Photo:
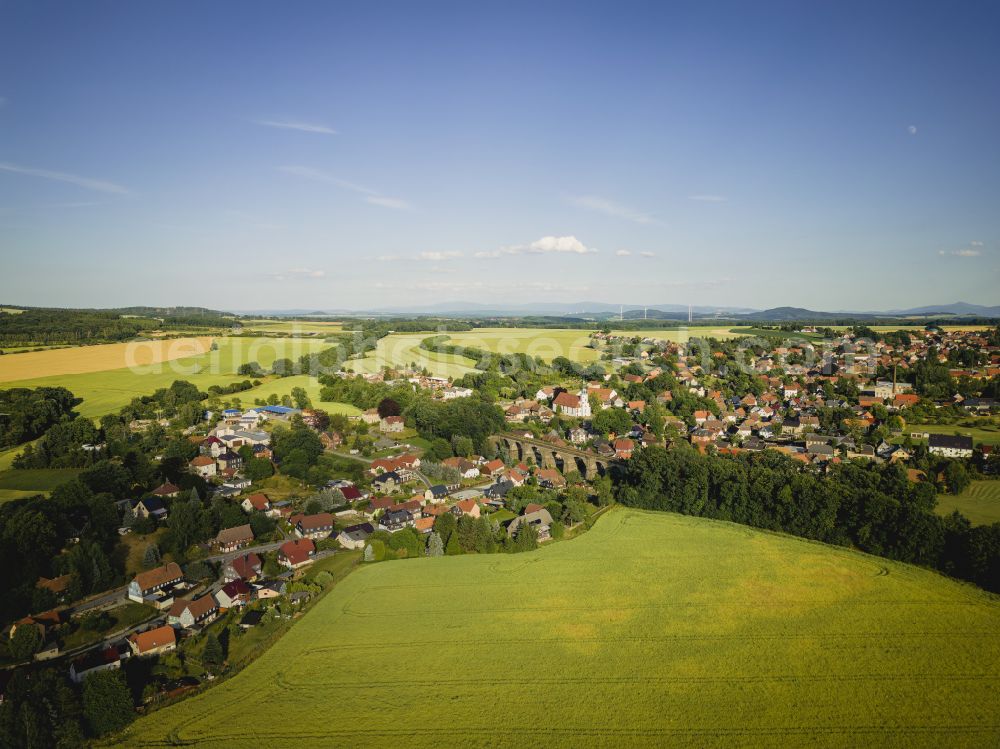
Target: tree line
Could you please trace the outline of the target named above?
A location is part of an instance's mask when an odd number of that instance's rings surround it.
[[[116,310],[87,310],[28,308],[15,313],[0,313],[0,346],[70,344],[120,342],[134,338],[152,330],[181,330],[192,327],[207,328],[228,328],[233,323],[219,313],[195,314],[188,312],[173,314],[166,312],[161,316],[125,316],[127,312]]]
[[[704,454],[682,444],[670,450],[652,446],[637,452],[626,462],[616,480],[615,495],[622,505],[730,521],[858,549],[884,557],[931,568],[1000,593],[1000,523],[974,527],[958,512],[944,518],[934,513],[937,493],[931,484],[909,482],[903,466],[851,462],[832,467],[825,477],[802,471],[793,460],[772,450],[728,456]]]

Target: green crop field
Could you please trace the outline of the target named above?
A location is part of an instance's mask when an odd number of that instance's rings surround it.
[[[946,494],[939,495],[936,510],[940,515],[947,515],[957,510],[967,517],[974,525],[987,525],[1000,522],[1000,481],[992,480],[973,481],[967,490],[958,495]]]
[[[139,719],[119,740],[121,745],[218,747],[391,746],[789,746],[834,747],[868,745],[885,747],[996,746],[1000,740],[1000,606],[998,598],[924,570],[845,550],[725,523],[672,515],[615,510],[584,535],[528,554],[443,557],[374,564],[352,573],[258,660],[222,685]]]
[[[321,351],[331,346],[323,341],[292,338],[256,338],[230,337],[217,339],[215,349],[199,355],[135,368],[125,367],[85,373],[42,376],[43,368],[36,377],[3,383],[3,388],[21,387],[60,386],[66,387],[84,400],[78,410],[82,415],[96,418],[119,409],[129,403],[134,397],[151,394],[158,388],[167,387],[175,380],[188,380],[203,390],[212,385],[226,385],[246,378],[235,373],[241,364],[257,361],[264,367],[270,367],[277,358],[297,359],[304,354]]]

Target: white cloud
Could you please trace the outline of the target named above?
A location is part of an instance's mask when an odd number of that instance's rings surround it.
[[[727,197],[719,195],[706,194],[688,195],[689,200],[718,203],[727,201]]]
[[[73,184],[83,188],[100,192],[122,194],[127,194],[130,190],[120,185],[106,181],[88,178],[68,173],[18,166],[13,164],[0,162],[0,171],[36,177]]]
[[[597,252],[596,249],[588,248],[574,236],[545,236],[533,242],[528,246],[527,250],[532,253],[563,253],[588,254]]]
[[[322,270],[300,267],[298,268],[293,268],[284,273],[278,274],[273,277],[278,281],[293,280],[299,280],[320,279],[325,277],[325,271]]]
[[[419,260],[440,261],[463,257],[463,253],[456,251],[424,251],[418,257]]]
[[[655,257],[655,253],[648,251],[644,251],[639,253],[641,257],[647,258],[651,258]]]
[[[626,257],[631,255],[632,253],[628,250],[617,250],[615,253],[616,256],[621,257]]]
[[[984,243],[981,241],[974,240],[969,243],[973,247],[983,247]]]
[[[365,201],[370,204],[394,209],[411,211],[415,208],[407,201],[382,195],[377,190],[345,180],[309,166],[278,166],[278,171],[288,174],[336,186],[365,196]]]
[[[964,248],[960,249],[948,251],[940,250],[938,254],[941,256],[952,256],[965,258],[978,257],[982,255],[982,251],[978,249]]]
[[[474,253],[474,258],[498,258],[504,256],[528,254],[567,253],[576,254],[591,254],[599,252],[596,248],[588,248],[574,236],[545,236],[527,245],[513,245],[490,251],[479,251]]]
[[[254,120],[255,124],[267,127],[292,130],[310,133],[330,135],[336,135],[337,131],[325,125],[298,121],[284,120]]]
[[[918,131],[917,126],[913,125],[909,125],[907,128],[907,132],[912,136],[912,135],[916,135]]]
[[[653,217],[648,214],[599,196],[570,196],[567,201],[573,205],[607,215],[641,224],[649,224],[658,223]]]

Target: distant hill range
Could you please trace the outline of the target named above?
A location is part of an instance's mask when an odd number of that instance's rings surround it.
[[[960,316],[1000,317],[1000,306],[986,306],[970,304],[962,302],[957,302],[952,304],[921,307],[904,310],[890,310],[891,313],[902,315],[937,315],[946,314]]]
[[[144,306],[139,306],[115,308],[71,308],[31,306],[0,303],[0,309],[25,311],[32,310],[72,312],[72,311],[89,312],[115,313],[120,315],[144,317],[196,317],[200,316],[213,317],[229,316],[233,313],[201,307],[171,306],[162,307]]]
[[[237,310],[236,313],[287,317],[298,316],[345,316],[349,315],[380,316],[511,317],[556,317],[582,321],[587,320],[606,321],[615,319],[685,321],[690,317],[693,321],[704,322],[714,320],[776,322],[790,321],[833,322],[839,320],[856,320],[861,321],[894,318],[915,317],[935,318],[946,317],[979,318],[1000,318],[1000,306],[986,306],[959,302],[948,304],[882,311],[820,311],[788,306],[761,310],[743,307],[666,304],[643,306],[584,301],[575,303],[498,304],[494,305],[470,302],[448,302],[430,305],[381,307],[361,310],[335,309],[322,311],[301,309]]]
[[[667,304],[648,305],[618,305],[602,302],[585,301],[573,303],[547,302],[528,304],[487,304],[471,302],[446,302],[429,305],[380,307],[367,309],[322,309],[309,308],[287,309],[260,309],[221,311],[202,307],[173,306],[139,306],[115,308],[103,308],[96,310],[130,316],[193,320],[197,318],[216,319],[232,315],[298,318],[347,317],[393,317],[416,316],[482,318],[524,317],[559,319],[569,321],[658,320],[680,322],[689,320],[701,323],[714,321],[773,322],[822,322],[893,320],[905,318],[937,319],[951,317],[963,319],[1000,319],[1000,305],[986,306],[961,302],[882,311],[821,311],[788,306],[760,310],[746,307]],[[0,303],[0,309],[37,310],[51,310],[60,309]]]
[[[231,314],[226,312],[200,307],[157,307],[140,306],[134,307],[115,308],[103,311],[116,312],[123,315],[133,315],[145,317],[218,317]]]

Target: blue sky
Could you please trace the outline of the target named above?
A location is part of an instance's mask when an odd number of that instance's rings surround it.
[[[879,309],[958,301],[1000,304],[1000,63],[994,43],[1000,8],[995,2],[931,3],[240,3],[0,2],[0,302],[84,306],[192,304],[231,309],[413,306],[456,300],[491,302],[577,301]]]

